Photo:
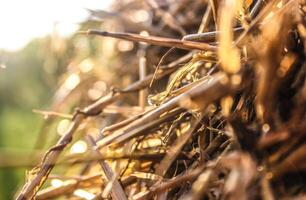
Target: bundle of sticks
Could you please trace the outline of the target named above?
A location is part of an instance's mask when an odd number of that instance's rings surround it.
[[[113,38],[134,42],[137,48],[127,55],[119,54],[124,68],[135,68],[135,66],[126,66],[124,59],[138,60],[139,79],[125,88],[116,88],[89,105],[76,109],[75,114],[67,116],[71,119],[70,125],[55,144],[45,154],[38,165],[28,173],[27,180],[16,199],[51,199],[62,197],[73,199],[252,199],[306,199],[306,116],[305,49],[306,39],[305,16],[306,6],[305,1],[293,0],[224,0],[220,1],[210,0],[170,0],[166,1],[150,0],[142,1],[132,0],[130,1],[115,1],[112,12],[90,9],[91,17],[115,22],[121,26],[121,32],[110,32],[98,29],[81,30],[78,34],[93,39],[109,40]],[[77,138],[85,142],[88,148],[80,154],[68,155],[67,150],[76,143],[75,132],[81,133]],[[101,124],[99,133],[85,131],[87,127],[91,127],[93,123]],[[138,99],[138,104],[129,101],[129,96]],[[62,184],[56,185],[50,183],[56,178]],[[105,114],[112,108],[115,115]],[[59,171],[53,172],[59,166],[63,167]]]

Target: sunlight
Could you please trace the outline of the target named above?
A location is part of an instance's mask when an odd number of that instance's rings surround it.
[[[58,0],[48,1],[31,0],[25,1],[11,0],[2,2],[0,9],[0,26],[1,30],[0,35],[0,49],[4,49],[14,51],[19,49],[26,45],[31,39],[44,36],[55,31],[61,36],[69,36],[78,29],[78,23],[84,20],[88,15],[86,8],[105,9],[110,5],[112,1],[86,0],[68,0],[62,1]]]

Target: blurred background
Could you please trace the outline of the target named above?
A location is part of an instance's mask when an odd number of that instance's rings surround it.
[[[24,182],[26,169],[30,169],[28,156],[38,155],[46,149],[57,137],[53,135],[45,135],[46,141],[37,140],[39,133],[44,132],[47,121],[42,114],[38,114],[36,110],[58,110],[69,113],[74,105],[80,103],[81,97],[75,98],[82,93],[73,94],[74,89],[80,90],[84,87],[91,88],[90,93],[85,95],[87,101],[94,100],[101,96],[106,87],[106,82],[95,80],[100,80],[101,71],[106,70],[101,67],[94,72],[93,65],[97,63],[103,65],[103,58],[95,59],[95,55],[104,48],[100,46],[100,41],[87,40],[85,36],[79,36],[74,34],[77,30],[88,27],[101,27],[102,21],[98,19],[90,19],[90,9],[108,9],[112,1],[86,0],[67,0],[63,1],[57,0],[47,1],[31,0],[23,1],[12,0],[1,2],[0,12],[0,119],[0,199],[11,199],[16,191]],[[58,127],[51,127],[46,134],[57,131]],[[115,56],[109,51],[104,55],[110,58]],[[89,73],[96,74],[87,79]],[[123,44],[122,48],[126,49],[130,47]],[[88,81],[81,82],[84,85],[79,84],[83,79]],[[37,148],[37,152],[32,151]]]

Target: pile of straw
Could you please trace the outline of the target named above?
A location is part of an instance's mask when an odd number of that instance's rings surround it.
[[[134,42],[133,50],[117,54],[121,67],[116,69],[119,76],[123,73],[131,73],[131,80],[140,79],[123,88],[113,88],[106,94],[88,106],[80,106],[71,117],[70,125],[57,142],[45,154],[38,165],[28,173],[27,180],[16,199],[52,199],[60,197],[71,199],[254,199],[306,199],[306,89],[305,76],[306,72],[305,57],[306,32],[305,25],[306,1],[290,0],[231,0],[215,1],[170,0],[166,1],[155,0],[131,1],[116,1],[111,12],[90,9],[92,20],[103,20],[104,25],[115,32],[93,29],[79,31],[79,36],[88,35],[88,40],[115,41],[125,41]],[[72,156],[67,150],[73,147],[80,139],[87,145],[86,151]],[[89,131],[98,124],[99,132]],[[58,113],[50,113],[60,117],[66,117]],[[49,183],[57,179],[58,185]],[[53,168],[61,167],[55,174]],[[123,49],[131,43],[123,43]],[[118,77],[114,78],[118,81],[124,81]],[[106,112],[112,109],[112,115]]]

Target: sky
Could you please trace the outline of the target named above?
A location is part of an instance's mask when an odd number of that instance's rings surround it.
[[[55,23],[57,32],[62,36],[67,36],[73,33],[78,27],[78,23],[84,20],[89,15],[85,8],[94,9],[106,9],[111,4],[112,0],[6,0],[0,0],[0,49],[3,49],[11,51],[16,51],[24,46],[32,39],[38,37],[42,37],[54,31]]]

